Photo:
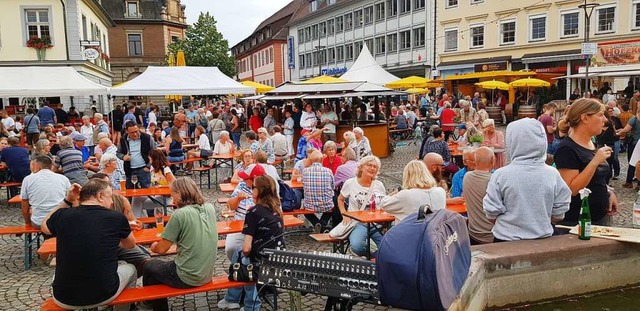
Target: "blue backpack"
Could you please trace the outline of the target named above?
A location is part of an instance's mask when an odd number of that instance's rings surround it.
[[[471,262],[470,242],[466,224],[464,218],[455,212],[444,210],[431,211],[428,206],[421,206],[418,212],[409,215],[401,222],[392,228],[384,235],[378,251],[376,266],[379,289],[380,300],[383,304],[399,308],[413,310],[446,310],[457,297],[468,275]]]
[[[282,180],[278,180],[279,192],[280,197],[281,201],[281,205],[283,212],[289,212],[295,209],[300,209],[301,205],[299,200],[298,200],[294,190],[289,186]]]

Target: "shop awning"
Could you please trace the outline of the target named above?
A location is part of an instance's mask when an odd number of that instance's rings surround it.
[[[530,71],[490,71],[486,72],[477,72],[459,75],[451,76],[446,77],[445,80],[455,80],[474,79],[486,78],[509,77],[526,77],[535,76],[537,73]]]
[[[63,66],[18,66],[14,67],[0,67],[0,96],[5,97],[21,97],[25,96],[44,97],[72,96],[107,95],[109,91],[108,87],[100,85],[91,81],[76,71],[73,67]]]
[[[112,89],[111,95],[118,96],[153,96],[173,94],[182,95],[205,95],[228,94],[254,94],[256,88],[245,86],[223,74],[217,67],[197,67],[189,66],[163,67],[149,66],[141,75],[119,86]]]
[[[293,95],[268,95],[261,98],[259,99],[263,101],[272,100],[286,100],[303,98],[304,96],[305,95],[295,94]]]
[[[578,60],[582,59],[581,50],[577,49],[575,50],[559,51],[539,53],[535,53],[527,54],[523,55],[521,59],[522,63],[526,64],[537,63],[556,62],[574,60]]]
[[[247,97],[240,98],[240,99],[245,100],[258,100],[265,96],[266,95],[256,95]]]
[[[612,72],[600,73],[596,74],[597,76],[602,77],[620,77],[635,76],[640,75],[640,71],[615,71],[617,72]],[[591,77],[592,75],[590,74],[589,76]]]

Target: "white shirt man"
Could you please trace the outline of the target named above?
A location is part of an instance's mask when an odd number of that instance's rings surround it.
[[[37,228],[40,228],[42,222],[50,212],[58,206],[65,198],[68,190],[71,186],[68,178],[61,174],[54,173],[50,170],[52,163],[51,158],[44,156],[39,156],[30,163],[32,174],[25,177],[22,183],[21,191],[22,203],[22,213],[24,217],[26,225],[32,225]]]

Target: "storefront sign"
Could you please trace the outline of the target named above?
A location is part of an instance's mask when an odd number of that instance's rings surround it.
[[[505,62],[499,62],[501,63],[496,63],[476,64],[474,67],[475,72],[483,72],[492,71],[507,70],[507,63]]]
[[[596,56],[596,63],[599,65],[615,65],[636,64],[640,63],[640,40],[631,40],[627,41],[607,42],[598,44],[598,53]]]
[[[294,42],[294,38],[293,36],[289,36],[287,40],[288,46],[288,68],[290,69],[294,69],[295,67],[295,53]]]
[[[534,72],[539,73],[567,73],[567,67],[565,66],[558,66],[560,67],[554,67],[538,68],[530,69]]]
[[[86,48],[83,52],[83,53],[85,60],[94,60],[100,57],[100,52],[93,48]]]
[[[322,75],[338,75],[346,73],[347,69],[346,67],[341,67],[343,68],[334,68],[322,69]]]

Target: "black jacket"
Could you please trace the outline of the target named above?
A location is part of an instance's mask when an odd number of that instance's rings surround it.
[[[141,154],[144,160],[147,167],[149,166],[149,153],[155,146],[155,142],[152,140],[150,135],[140,132],[141,148]],[[117,156],[119,159],[123,159],[124,156],[129,153],[129,147],[128,134],[124,134],[120,140],[119,149],[118,147]],[[130,161],[124,161],[124,168],[126,176],[130,176],[131,172],[131,165]]]

